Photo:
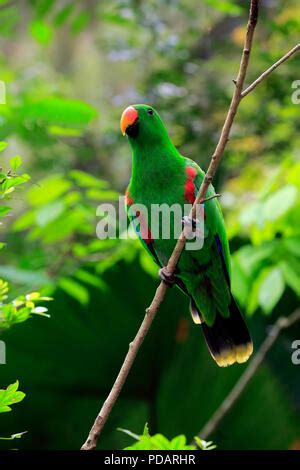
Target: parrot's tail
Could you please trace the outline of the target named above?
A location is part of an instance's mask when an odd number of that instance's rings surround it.
[[[213,358],[220,367],[225,367],[237,363],[243,363],[247,361],[253,352],[253,344],[247,327],[240,311],[233,297],[232,297],[229,309],[231,314],[228,318],[224,318],[219,312],[217,312],[214,324],[210,327],[203,322],[201,324],[208,348]]]

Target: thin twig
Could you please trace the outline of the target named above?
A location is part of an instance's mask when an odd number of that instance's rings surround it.
[[[255,89],[258,84],[259,84],[266,78],[277,68],[286,61],[293,55],[300,50],[300,44],[297,44],[296,46],[289,51],[282,57],[264,72],[250,85],[242,92],[242,98],[243,98],[248,94]]]
[[[246,369],[230,392],[220,406],[212,416],[205,426],[201,430],[198,435],[203,439],[205,439],[213,433],[223,419],[232,408],[256,372],[280,334],[282,330],[288,328],[300,320],[300,309],[298,309],[288,317],[280,317],[269,331],[268,335]]]
[[[239,105],[242,98],[241,94],[242,92],[250,56],[254,32],[258,16],[259,0],[251,0],[246,35],[240,64],[233,95],[229,109],[222,130],[219,141],[213,155],[207,172],[204,178],[190,213],[190,217],[194,219],[196,215],[196,207],[201,201],[205,199],[206,192],[215,174],[223,154],[228,141],[231,128]],[[130,344],[129,349],[115,382],[96,419],[90,431],[88,438],[81,448],[83,450],[92,450],[96,448],[99,436],[114,405],[120,393],[140,347],[154,319],[165,296],[168,287],[165,282],[161,282],[157,289],[153,299],[150,305],[146,311],[146,314],[135,338]],[[175,269],[185,245],[186,241],[183,230],[178,240],[167,265],[167,269],[171,274],[174,273]]]
[[[221,194],[217,193],[215,194],[213,194],[213,195],[206,198],[201,201],[201,205],[202,204],[212,199],[216,198],[220,198],[221,196]]]

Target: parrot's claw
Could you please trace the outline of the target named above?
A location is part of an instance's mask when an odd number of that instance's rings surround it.
[[[194,219],[189,216],[184,216],[182,219],[182,228],[184,232],[184,234],[188,239],[199,238],[203,237],[203,231],[204,230],[199,227],[199,221],[198,219]]]
[[[164,267],[159,270],[159,276],[161,280],[162,281],[169,287],[173,287],[173,286],[175,283],[176,282],[174,274],[172,274],[168,271],[166,267]]]
[[[195,230],[197,225],[198,221],[197,219],[193,219],[189,216],[184,216],[182,219],[182,227],[185,228],[192,228],[192,230]]]

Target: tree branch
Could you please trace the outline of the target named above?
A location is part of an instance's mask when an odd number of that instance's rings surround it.
[[[243,91],[241,95],[243,99],[247,94],[248,94],[253,91],[256,87],[258,85],[266,78],[277,68],[286,61],[297,52],[300,50],[300,44],[297,44],[296,46],[289,51],[282,57],[264,72],[250,85]]]
[[[266,338],[246,369],[230,392],[205,426],[201,430],[198,435],[203,439],[205,439],[210,436],[234,405],[265,358],[267,354],[283,330],[288,328],[300,320],[300,309],[298,309],[288,317],[280,317],[271,328]]]
[[[190,213],[190,217],[195,218],[196,214],[196,206],[205,199],[206,192],[215,174],[223,154],[228,141],[231,128],[239,105],[242,98],[242,92],[250,56],[254,32],[258,16],[259,0],[251,0],[247,28],[241,60],[234,91],[230,106],[225,120],[217,146],[213,155],[208,169],[200,188]],[[165,296],[168,286],[162,281],[157,289],[153,299],[150,305],[146,310],[146,314],[140,327],[132,343],[130,343],[128,352],[122,365],[116,380],[95,421],[91,429],[87,439],[81,448],[83,450],[92,450],[96,448],[99,436],[116,401],[121,391],[141,345],[154,319]],[[186,239],[182,231],[167,265],[167,269],[170,273],[174,273],[175,269],[186,243]]]

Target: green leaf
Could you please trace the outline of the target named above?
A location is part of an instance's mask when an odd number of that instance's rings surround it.
[[[66,4],[56,15],[54,19],[54,23],[57,27],[62,25],[67,21],[73,10],[75,5],[73,2],[69,2],[71,3]]]
[[[76,16],[72,22],[72,31],[75,33],[79,33],[88,23],[90,19],[90,12],[86,11],[82,11]]]
[[[142,438],[141,440],[123,449],[126,450],[154,450],[154,449],[151,443],[151,440],[149,439]]]
[[[35,212],[29,210],[19,217],[15,222],[13,226],[13,229],[16,231],[21,231],[29,228],[32,227],[36,220],[35,217]]]
[[[83,305],[87,305],[89,301],[89,293],[87,289],[80,284],[69,278],[64,277],[60,279],[58,284],[61,289],[62,289],[69,295],[75,299],[80,303]]]
[[[40,299],[40,293],[38,292],[32,292],[26,295],[26,300],[31,301],[35,301]]]
[[[204,448],[204,442],[206,441],[204,441],[197,436],[194,436],[194,439],[196,443],[199,448],[199,449],[203,450]]]
[[[5,141],[0,141],[0,152],[7,148],[8,144],[9,143],[3,142]]]
[[[29,181],[30,177],[29,175],[25,174],[22,175],[11,177],[6,178],[6,179],[2,185],[2,189],[5,190],[5,193],[8,193],[8,189],[9,191],[13,186],[13,188],[17,186],[21,185]]]
[[[75,180],[80,187],[94,188],[103,189],[108,187],[108,182],[107,182],[88,173],[84,172],[80,170],[71,170],[69,173],[70,177]]]
[[[12,157],[9,162],[10,164],[11,169],[15,171],[21,166],[22,162],[22,161],[21,157],[17,155],[17,156]]]
[[[270,241],[258,246],[248,245],[244,246],[236,252],[235,257],[236,257],[240,267],[244,272],[247,276],[255,277],[258,271],[261,267],[265,265],[266,260],[270,259],[273,254],[276,250],[277,246],[276,241]]]
[[[21,116],[24,120],[35,121],[42,125],[43,123],[47,125],[56,125],[69,127],[79,127],[86,126],[98,114],[95,108],[85,102],[57,97],[46,97],[46,98],[36,101],[29,102],[22,107],[19,112]]]
[[[50,281],[45,272],[41,270],[35,269],[37,270],[23,269],[19,268],[15,266],[5,265],[0,265],[0,276],[2,276],[6,279],[14,283],[26,285],[32,287],[32,285],[39,286],[49,283]]]
[[[94,275],[87,271],[82,269],[76,270],[75,277],[78,279],[83,282],[92,286],[100,289],[104,291],[107,289],[107,285],[99,277]]]
[[[10,213],[12,209],[10,207],[4,206],[0,206],[0,217],[4,217],[5,216],[9,213]]]
[[[16,309],[13,304],[7,304],[2,307],[3,308],[4,324],[5,327],[8,328],[16,324],[22,323],[29,319],[31,312],[32,309],[29,307],[25,307]]]
[[[145,437],[150,438],[149,428],[148,423],[147,424],[146,422],[144,427],[143,434],[141,434]]]
[[[6,196],[12,193],[13,191],[14,193],[15,187],[13,186],[4,191],[3,196]]]
[[[247,315],[251,316],[259,306],[259,292],[262,280],[265,278],[266,274],[264,270],[262,270],[257,277],[253,280],[250,291],[248,297],[247,303],[245,304]]]
[[[237,255],[231,257],[231,279],[232,293],[242,305],[246,305],[248,300],[250,283],[249,279],[246,275],[239,262],[239,259]]]
[[[39,19],[37,19],[31,23],[30,27],[30,31],[34,39],[41,44],[44,45],[48,44],[52,38],[52,34],[53,32],[50,26],[45,22]]]
[[[284,186],[276,192],[270,195],[264,202],[262,211],[263,215],[266,220],[276,220],[288,211],[295,203],[297,199],[298,190],[293,184]]]
[[[171,440],[170,447],[173,450],[179,450],[183,449],[186,445],[186,436],[182,435],[180,435],[175,437]]]
[[[39,182],[39,186],[32,187],[28,192],[28,197],[29,201],[33,206],[37,206],[46,204],[52,202],[60,197],[71,187],[71,183],[65,179],[60,175],[52,175],[45,178]]]
[[[201,439],[197,436],[195,436],[194,439],[196,443],[199,448],[199,449],[204,450],[212,450],[216,448],[218,446],[214,445],[212,441],[206,441],[202,439]]]
[[[38,226],[43,227],[52,222],[56,219],[62,214],[65,209],[65,206],[64,201],[58,200],[57,200],[43,206],[39,209],[37,210],[36,215],[36,222]]]
[[[157,265],[154,261],[144,249],[141,245],[139,261],[141,266],[144,270],[144,271],[151,275],[153,278],[157,278]]]
[[[286,283],[291,289],[295,291],[298,296],[300,296],[300,271],[295,269],[295,263],[288,262],[284,261],[282,261],[279,266],[284,277]]]
[[[168,450],[170,450],[170,442],[166,437],[161,434],[157,434],[151,437],[151,442],[155,449]]]
[[[46,16],[50,12],[54,5],[56,1],[57,0],[40,0],[34,2],[35,8],[35,12],[37,17],[42,17]]]
[[[7,282],[0,279],[0,302],[3,302],[7,297],[6,293],[7,294],[9,289],[8,288],[8,284]]]
[[[217,10],[230,15],[240,15],[243,11],[242,7],[236,4],[235,2],[227,0],[223,1],[224,0],[205,0],[205,2],[209,5],[213,7]]]
[[[282,273],[279,267],[277,267],[270,270],[263,281],[260,285],[258,297],[259,304],[265,313],[267,314],[271,313],[273,309],[281,297],[284,291],[285,285]]]
[[[18,388],[19,384],[18,379],[16,382],[12,384],[7,387],[7,391],[12,392],[16,392]]]
[[[86,191],[86,195],[89,199],[99,201],[113,201],[118,200],[118,199],[120,195],[118,192],[111,190],[106,190],[90,189]]]
[[[24,392],[18,391],[19,383],[17,380],[15,383],[8,386],[7,389],[1,389],[0,392],[0,413],[3,412],[7,412],[11,411],[11,410],[10,406],[19,402],[23,400],[25,396]]]
[[[293,255],[299,257],[300,257],[300,238],[296,238],[284,238],[283,240],[283,244],[288,251]]]
[[[47,128],[48,133],[55,136],[66,137],[77,137],[81,136],[83,131],[82,129],[78,129],[66,127],[64,127],[56,125],[48,125]]]

